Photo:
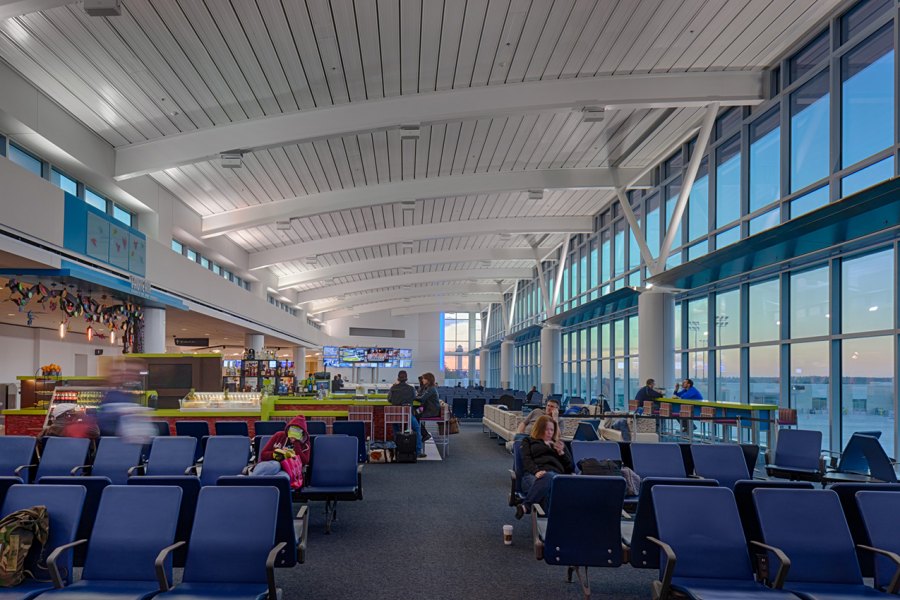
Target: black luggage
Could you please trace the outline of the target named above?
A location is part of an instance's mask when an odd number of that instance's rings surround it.
[[[416,442],[416,437],[415,433],[409,432],[403,432],[395,435],[394,440],[396,444],[396,462],[403,463],[413,463],[417,462]]]

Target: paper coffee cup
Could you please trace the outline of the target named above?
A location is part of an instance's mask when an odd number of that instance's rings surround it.
[[[503,525],[503,537],[505,545],[511,545],[512,543],[513,525]]]

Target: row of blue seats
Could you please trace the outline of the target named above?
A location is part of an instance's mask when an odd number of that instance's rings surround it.
[[[884,597],[897,591],[900,571],[900,485],[838,484],[828,490],[816,490],[808,482],[738,481],[733,491],[710,480],[652,478],[644,480],[630,541],[623,544],[621,513],[625,498],[625,482],[620,477],[589,477],[573,475],[555,477],[546,516],[537,506],[533,514],[534,555],[550,564],[563,565],[578,576],[586,596],[590,594],[587,567],[617,567],[626,562],[637,568],[660,568],[659,581],[653,585],[653,597],[722,598],[861,598]],[[875,589],[865,586],[862,578],[874,575]],[[868,562],[858,559],[857,550],[868,554]],[[763,587],[763,580],[784,591]]]
[[[42,554],[46,556],[53,585],[29,577],[16,587],[6,588],[0,593],[4,599],[60,598],[78,600],[101,598],[142,600],[157,597],[175,600],[224,597],[254,599],[278,597],[273,570],[287,547],[287,541],[277,541],[284,493],[271,483],[249,487],[228,487],[224,484],[196,490],[187,534],[178,532],[186,513],[184,487],[171,485],[127,486],[112,485],[105,488],[96,508],[93,530],[89,536],[81,537],[78,530],[87,507],[88,491],[84,485],[13,485],[5,492],[0,513],[5,516],[15,511],[38,505],[46,506],[50,519],[50,536]],[[73,582],[73,548],[87,548],[80,581]],[[184,552],[182,583],[172,588],[173,552]],[[43,573],[35,552],[26,561],[26,568],[33,573]]]

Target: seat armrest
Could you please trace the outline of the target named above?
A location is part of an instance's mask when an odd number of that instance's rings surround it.
[[[266,572],[268,588],[268,596],[269,600],[277,600],[278,597],[274,574],[274,566],[277,556],[286,545],[286,542],[279,542],[269,553],[266,562]]]
[[[654,600],[667,600],[675,567],[677,562],[677,558],[671,546],[652,536],[647,536],[646,539],[650,542],[660,547],[666,555],[666,562],[661,580],[658,586],[654,586]]]
[[[775,589],[781,589],[786,578],[791,565],[791,561],[783,551],[776,547],[756,541],[751,540],[750,545],[758,547],[771,552],[775,555],[779,562],[779,567],[771,587]]]
[[[21,465],[17,467],[14,471],[14,475],[21,477],[21,472],[26,469],[32,470],[37,468],[38,464],[29,464],[27,465]]]
[[[357,464],[357,499],[362,501],[363,497],[362,478],[363,464]]]
[[[305,563],[307,546],[308,526],[309,522],[308,505],[304,505],[300,509],[295,518],[295,520],[301,521],[301,531],[299,540],[297,540],[297,562],[301,564]]]
[[[70,472],[70,476],[75,476],[79,474],[79,471],[82,471],[84,475],[89,475],[93,465],[81,465],[73,468]]]
[[[54,588],[59,589],[63,588],[64,584],[57,563],[59,557],[62,553],[79,545],[86,543],[88,539],[81,539],[59,546],[49,555],[47,562]]]
[[[130,477],[136,474],[144,475],[146,471],[146,464],[140,464],[129,468],[126,474]]]
[[[198,467],[195,463],[195,465],[192,465],[185,469],[184,474],[185,475],[197,475],[198,473]]]
[[[162,593],[168,591],[171,587],[167,579],[164,567],[164,563],[168,555],[173,551],[181,546],[185,545],[185,541],[180,541],[162,549],[156,558],[154,565],[160,590]]]
[[[516,506],[516,497],[517,477],[515,472],[512,468],[508,470],[510,477],[510,491],[508,501],[509,506]]]
[[[896,553],[879,548],[857,543],[857,548],[865,550],[891,559],[895,565],[895,572],[886,590],[888,594],[896,594],[900,586],[900,556]]]

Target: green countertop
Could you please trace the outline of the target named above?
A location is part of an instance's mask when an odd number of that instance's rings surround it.
[[[779,409],[776,404],[750,404],[723,402],[715,402],[703,400],[686,400],[675,397],[673,398],[659,398],[654,401],[679,404],[685,404],[699,406],[709,406],[717,408],[753,411],[760,410],[767,410],[771,411]]]

